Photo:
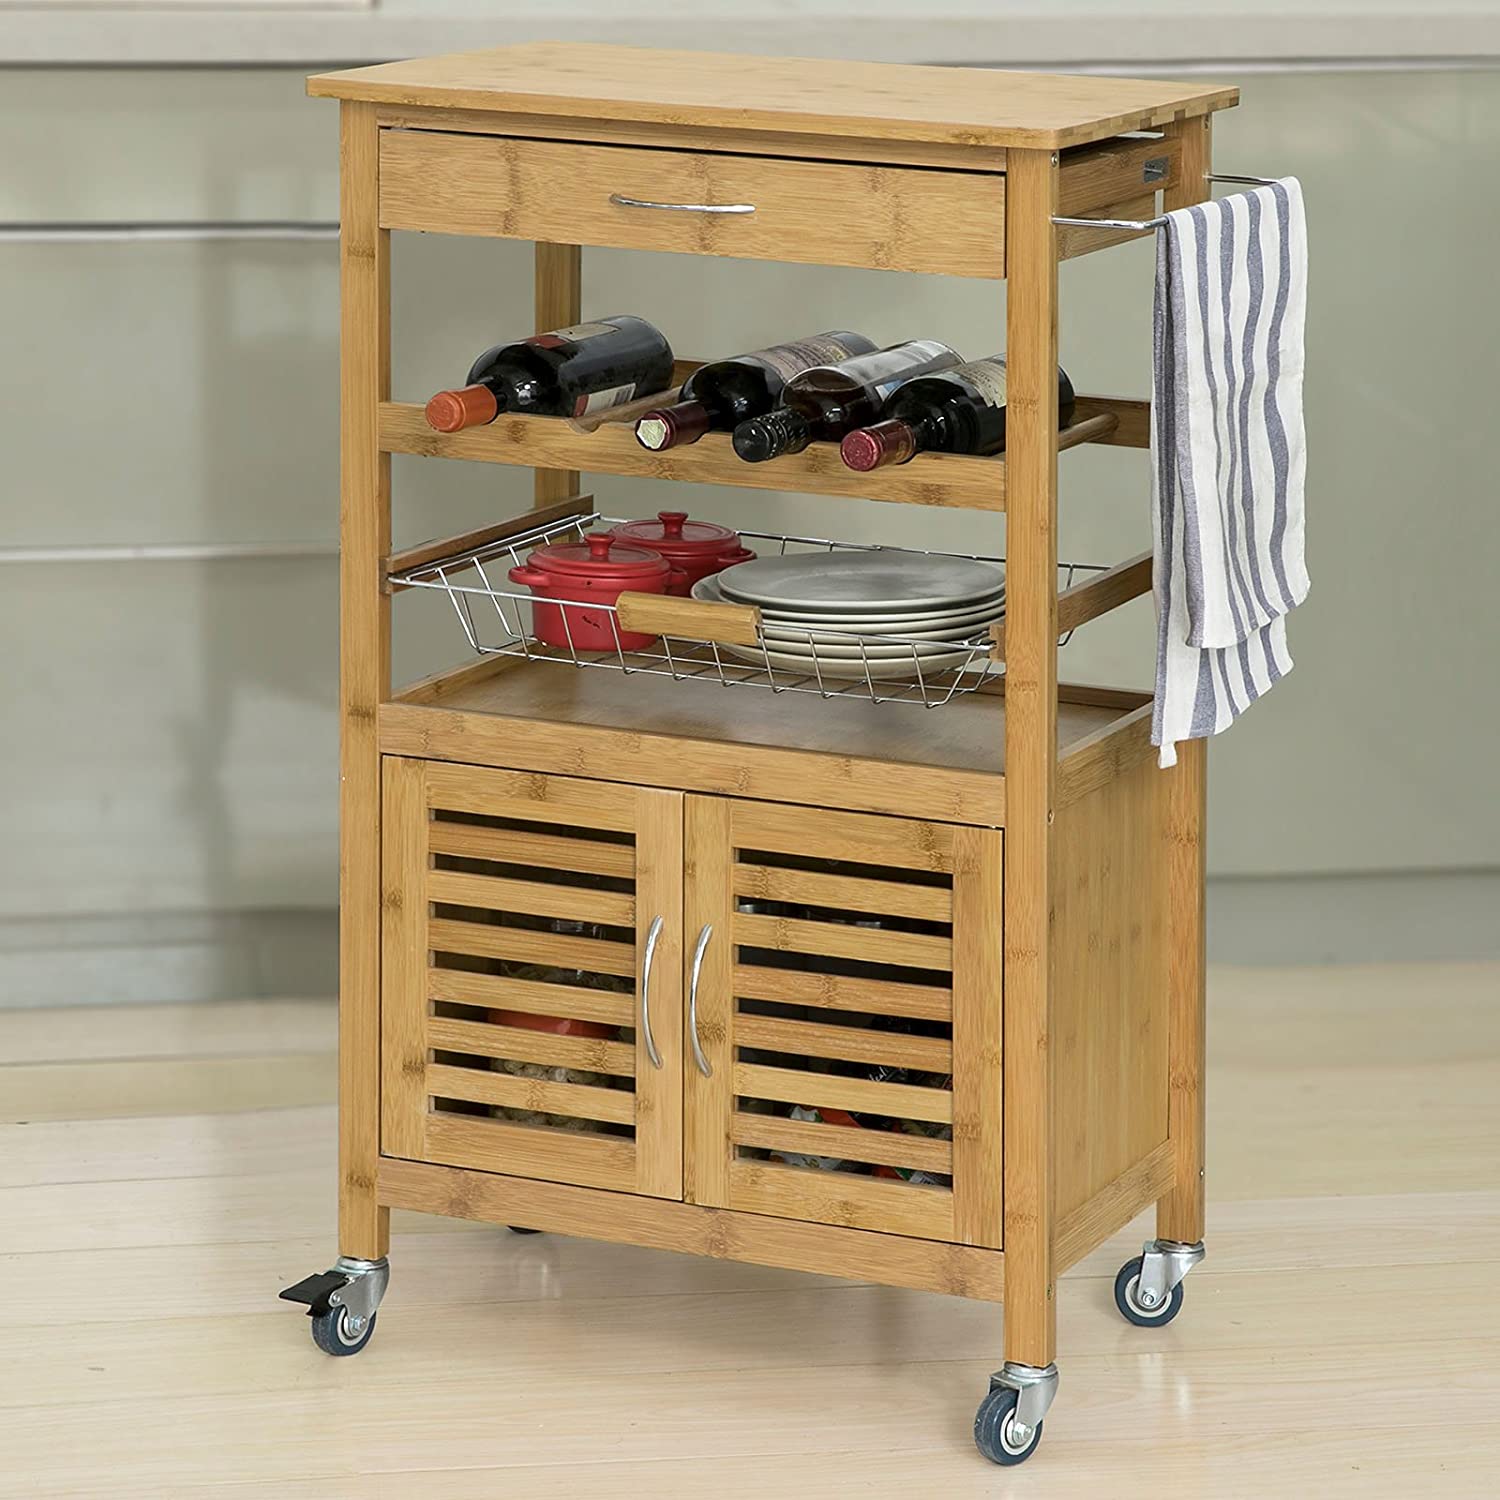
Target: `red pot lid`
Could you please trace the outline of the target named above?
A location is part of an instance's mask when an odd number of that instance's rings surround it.
[[[741,546],[739,534],[734,530],[711,522],[690,520],[685,512],[663,511],[657,517],[619,523],[610,534],[625,541],[647,547],[669,558],[690,559],[717,557],[727,552],[738,552]]]
[[[544,545],[531,554],[528,565],[543,571],[572,576],[584,576],[616,582],[633,582],[659,579],[670,572],[670,565],[661,553],[624,543],[608,533],[589,533],[580,542],[563,542]]]

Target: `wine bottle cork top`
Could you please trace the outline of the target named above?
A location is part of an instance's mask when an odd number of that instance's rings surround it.
[[[659,451],[684,443],[696,442],[710,427],[709,411],[698,401],[681,401],[645,412],[637,422],[635,430],[637,439],[642,446],[652,451]]]
[[[883,455],[883,447],[878,437],[863,429],[859,429],[846,434],[841,443],[841,456],[845,466],[858,471],[868,471],[878,466]]]
[[[455,432],[471,426],[486,424],[494,420],[499,410],[499,404],[493,393],[483,384],[474,384],[458,389],[439,392],[430,399],[425,410],[426,420],[431,427],[441,432]]]
[[[668,422],[663,416],[644,416],[637,424],[636,433],[638,439],[644,447],[654,451],[666,447],[672,431]]]
[[[887,420],[865,428],[852,430],[843,437],[840,446],[840,454],[845,467],[866,473],[890,462],[902,462],[915,452],[915,436],[909,424],[896,420]]]

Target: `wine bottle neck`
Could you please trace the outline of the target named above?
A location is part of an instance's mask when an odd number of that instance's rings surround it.
[[[694,442],[710,429],[711,413],[703,401],[685,400],[648,411],[639,419],[636,429],[637,438],[644,447],[656,452],[681,444]]]
[[[908,428],[912,435],[913,451],[941,446],[940,440],[947,425],[947,415],[941,405],[935,405],[917,413],[906,416],[902,424]]]
[[[808,419],[796,411],[783,407],[740,424],[734,431],[734,446],[739,458],[749,462],[765,461],[786,453],[801,451],[810,442],[812,428]]]

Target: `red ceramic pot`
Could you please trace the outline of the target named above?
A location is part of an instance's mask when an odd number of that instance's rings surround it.
[[[547,644],[584,651],[644,650],[658,637],[616,628],[616,617],[611,609],[622,592],[669,593],[681,577],[660,553],[625,544],[606,533],[591,533],[578,542],[551,543],[535,550],[524,565],[510,569],[510,581],[529,587],[533,594],[533,627],[536,638]]]
[[[536,1014],[506,1010],[488,1010],[487,1019],[491,1024],[548,1033],[555,1035],[596,1039],[615,1039],[619,1031],[605,1024],[574,1018],[545,1016]]]
[[[669,587],[668,592],[686,597],[698,581],[736,563],[754,559],[756,554],[743,546],[739,534],[732,529],[705,521],[690,521],[685,512],[663,511],[656,518],[620,523],[610,534],[632,546],[658,552],[683,574],[682,582]]]

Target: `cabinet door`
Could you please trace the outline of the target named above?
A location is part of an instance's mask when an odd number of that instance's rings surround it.
[[[386,1155],[671,1198],[681,1197],[681,873],[683,797],[679,793],[401,758],[384,762],[382,1038],[382,1151]]]
[[[690,1201],[766,1214],[991,1247],[1001,1244],[1001,836],[1000,831],[690,795],[687,799],[684,936],[689,984],[687,1053],[685,1195]]]

